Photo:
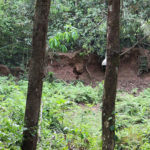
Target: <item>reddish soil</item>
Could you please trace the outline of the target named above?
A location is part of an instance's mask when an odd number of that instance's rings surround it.
[[[10,73],[10,71],[8,67],[4,65],[0,64],[0,76],[8,76]]]
[[[93,86],[97,85],[100,81],[104,80],[104,74],[106,74],[102,71],[101,62],[100,58],[97,55],[93,54],[89,56],[80,56],[80,51],[77,51],[73,53],[60,53],[52,57],[50,53],[49,55],[48,62],[48,67],[46,68],[46,72],[54,72],[55,77],[59,79],[62,79],[69,82],[72,81],[76,80],[80,80],[84,82],[86,84],[92,84]],[[140,91],[150,85],[150,72],[146,73],[141,74],[143,75],[138,76],[138,68],[139,70],[138,63],[138,57],[141,56],[147,56],[148,60],[148,67],[150,71],[150,51],[144,49],[134,48],[134,49],[122,56],[121,55],[118,82],[118,89],[123,90],[130,92],[134,89],[136,88]],[[123,51],[127,50],[128,49],[123,49]]]

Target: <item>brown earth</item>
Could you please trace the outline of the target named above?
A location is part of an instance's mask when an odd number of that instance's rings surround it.
[[[7,75],[11,74],[16,77],[19,78],[19,76],[24,74],[24,71],[19,67],[12,68],[8,68],[6,65],[0,64],[0,76],[9,76]]]
[[[54,54],[49,53],[49,54],[46,61],[48,65],[45,70],[45,72],[54,72],[54,75],[56,78],[64,80],[68,82],[79,80],[83,82],[87,85],[88,84],[95,86],[100,82],[104,80],[104,75],[105,75],[104,71],[102,71],[101,63],[102,61],[96,54],[92,54],[88,56],[83,56],[81,55],[81,51],[75,51],[77,52],[69,53],[58,53],[54,55]],[[118,79],[118,89],[120,90],[124,90],[130,92],[137,87],[137,91],[141,91],[141,90],[150,86],[150,50],[148,50],[140,48],[135,48],[130,51],[121,57],[120,61],[120,65]],[[0,64],[0,75],[5,76],[9,75],[10,73],[17,77],[21,74],[23,74],[23,70],[18,67],[10,69],[7,66]],[[138,75],[138,69],[139,71],[138,62],[138,57],[141,56],[147,56],[148,60],[148,67],[149,71],[147,74],[146,72],[139,76]],[[123,49],[124,52],[128,49]]]
[[[22,76],[24,74],[24,72],[20,67],[16,67],[14,68],[10,68],[10,71],[12,75],[19,78],[21,74]]]
[[[8,76],[10,73],[10,71],[8,67],[4,65],[0,64],[0,76]]]
[[[56,55],[49,54],[47,59],[48,67],[46,68],[46,72],[54,72],[54,74],[56,78],[64,80],[68,82],[78,80],[82,81],[86,84],[90,84],[94,86],[98,84],[100,81],[104,80],[104,74],[106,74],[102,71],[101,62],[102,61],[97,55],[93,54],[88,56],[81,56],[81,51],[77,51],[73,53],[59,53]],[[134,89],[136,88],[140,91],[150,85],[150,72],[146,73],[141,74],[143,75],[138,76],[138,69],[139,71],[138,62],[138,57],[141,56],[147,56],[148,60],[148,68],[150,71],[150,51],[145,49],[139,48],[134,48],[134,49],[125,54],[125,55],[121,56],[120,63],[119,73],[118,78],[118,89],[123,90],[130,92]],[[124,52],[128,49],[123,49]]]

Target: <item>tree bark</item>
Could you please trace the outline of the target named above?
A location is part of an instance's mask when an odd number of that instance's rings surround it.
[[[50,4],[51,0],[37,0],[36,3],[34,21],[33,28],[32,47],[32,52],[30,68],[29,75],[28,90],[27,97],[25,114],[24,123],[24,128],[22,146],[22,150],[36,150],[38,136],[37,132],[38,128],[38,123],[40,110],[41,100],[43,82],[44,72],[44,63],[46,44],[46,37],[48,25],[48,19],[50,7]]]
[[[104,90],[103,98],[102,115],[102,139],[103,143],[102,148],[104,150],[114,150],[115,144],[115,103],[117,84],[117,80],[119,64],[120,44],[119,39],[120,41],[119,32],[120,12],[120,0],[108,0],[108,10],[107,29],[107,64],[105,77]]]

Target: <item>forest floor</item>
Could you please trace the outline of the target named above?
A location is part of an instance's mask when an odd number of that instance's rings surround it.
[[[75,51],[77,52],[69,53],[59,53],[56,55],[49,54],[48,61],[48,67],[46,68],[46,72],[54,72],[54,76],[59,79],[65,80],[65,81],[69,82],[78,80],[83,82],[84,83],[89,85],[96,86],[99,82],[104,80],[105,73],[102,70],[101,64],[102,60],[98,56],[94,54],[87,56],[83,56],[81,51]],[[138,75],[139,67],[139,56],[146,56],[148,59],[148,69],[150,70],[150,55],[150,51],[145,49],[139,48],[134,48],[134,49],[122,56],[121,55],[120,63],[118,79],[118,90],[121,90],[126,91],[133,94],[143,90],[145,88],[149,87],[150,81],[150,72],[144,72],[140,75]],[[123,49],[124,52],[128,49]]]
[[[49,79],[52,78],[46,78],[43,85],[42,106],[43,113],[42,113],[40,137],[38,145],[38,150],[43,149],[56,149],[60,150],[65,149],[82,149],[101,150],[102,144],[101,136],[102,132],[101,128],[101,112],[103,89],[103,85],[99,82],[104,80],[104,73],[101,67],[101,60],[97,55],[81,56],[81,50],[73,53],[62,53],[52,56],[50,55],[47,61],[48,65],[45,71],[51,72],[48,77],[54,74],[55,78],[64,80],[68,82],[74,82],[69,84],[55,80],[51,83]],[[148,60],[148,69],[150,65],[150,55],[148,50],[140,49],[133,49],[135,50],[121,57],[120,63],[118,83],[118,90],[116,98],[116,145],[115,149],[134,150],[134,149],[149,150],[150,146],[149,136],[150,134],[150,122],[149,124],[150,114],[149,104],[150,90],[149,86],[150,80],[150,72],[144,73],[139,76],[138,73],[139,68],[138,61],[139,56],[147,56]],[[22,80],[21,79],[16,82],[16,78],[10,76],[6,77],[0,77],[0,125],[1,123],[0,132],[0,149],[20,149],[21,145],[23,128],[23,119],[26,102],[26,98],[28,82],[26,78]],[[85,84],[78,82],[82,80]],[[94,87],[88,86],[84,85],[91,85]]]

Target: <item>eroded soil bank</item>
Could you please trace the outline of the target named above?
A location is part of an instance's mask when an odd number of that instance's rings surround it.
[[[46,59],[46,62],[45,73],[49,72],[53,72],[54,73],[54,77],[60,79],[64,80],[68,82],[79,80],[86,84],[89,84],[93,86],[96,86],[99,82],[104,80],[105,73],[102,68],[101,64],[102,60],[100,57],[95,54],[86,55],[86,56],[81,55],[81,51],[75,51],[77,52],[69,53],[59,53],[55,54],[49,53]],[[140,48],[135,48],[123,55],[120,59],[120,64],[118,80],[118,89],[130,92],[137,87],[137,91],[141,91],[141,90],[150,86],[150,50],[148,50]],[[0,64],[0,75],[9,76],[7,75],[11,74],[15,76],[19,79],[19,76],[25,72],[22,69],[18,67],[10,69],[7,66]],[[147,64],[148,72],[144,72],[140,75],[138,75],[139,69],[139,58],[144,56],[147,58],[148,66]],[[123,49],[124,52],[128,49]]]
[[[68,82],[71,81],[80,80],[84,82],[86,84],[91,84],[94,86],[99,82],[103,80],[104,80],[104,76],[105,74],[101,66],[101,61],[102,61],[98,56],[94,54],[87,56],[83,56],[81,55],[81,51],[75,51],[77,52],[69,53],[59,53],[56,55],[49,54],[47,61],[48,67],[47,65],[46,72],[54,72],[54,75],[56,78],[64,80]],[[138,88],[138,90],[142,90],[144,88],[149,87],[150,81],[150,51],[145,49],[140,48],[134,48],[134,49],[125,54],[125,55],[121,56],[118,80],[118,89],[124,90],[129,92],[133,89]],[[140,75],[138,75],[139,67],[139,61],[138,61],[140,56],[146,56],[148,60],[148,67],[149,71],[147,74],[146,72]],[[127,49],[122,50],[126,52]]]

